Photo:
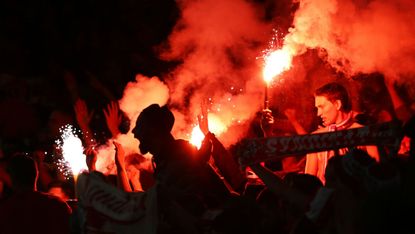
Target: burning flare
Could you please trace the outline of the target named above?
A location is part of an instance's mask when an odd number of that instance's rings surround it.
[[[264,58],[264,62],[263,76],[264,80],[267,84],[271,83],[272,79],[284,71],[288,70],[291,66],[292,59],[292,55],[288,47],[284,47],[281,49],[277,50],[267,53]]]
[[[80,172],[88,169],[85,161],[85,157],[86,157],[83,153],[84,149],[82,145],[82,141],[75,135],[74,129],[72,125],[67,125],[60,129],[61,135],[61,141],[57,139],[58,148],[61,149],[64,160],[63,162],[66,166],[70,168],[75,179]]]

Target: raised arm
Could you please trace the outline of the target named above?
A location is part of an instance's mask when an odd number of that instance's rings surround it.
[[[118,186],[122,189],[127,192],[132,192],[132,189],[130,185],[125,166],[125,153],[123,148],[122,145],[116,142],[113,142],[113,143],[115,147],[115,162],[117,169],[117,178]]]
[[[291,108],[289,108],[284,111],[285,116],[288,118],[288,119],[294,128],[297,134],[302,135],[307,134],[307,132],[304,128],[299,122],[296,114],[296,110]]]
[[[396,117],[404,123],[406,123],[412,116],[412,114],[408,107],[407,107],[402,99],[398,94],[395,88],[395,80],[389,77],[385,77],[385,84],[392,100],[392,103],[395,111]]]
[[[87,148],[94,146],[96,143],[89,125],[93,115],[93,111],[89,111],[86,104],[84,100],[80,99],[76,99],[78,100],[75,102],[74,109],[75,113],[77,122],[83,134],[83,139],[85,143]]]
[[[107,105],[106,109],[103,110],[105,117],[107,126],[111,133],[113,138],[117,136],[120,133],[119,126],[121,124],[122,118],[119,112],[119,107],[117,102],[115,101],[113,101]]]
[[[129,165],[131,166],[127,166],[127,174],[131,183],[134,192],[135,191],[144,191],[142,187],[142,185],[140,181],[140,170],[135,167],[134,165]]]
[[[197,116],[199,125],[199,127],[202,132],[205,136],[209,133],[208,115],[208,113],[206,101],[202,101],[201,106],[201,113]]]
[[[264,137],[268,137],[272,136],[272,129],[274,122],[274,118],[270,109],[264,109],[262,112],[260,125],[264,135]]]
[[[220,141],[216,138],[214,134],[209,131],[208,122],[208,115],[206,103],[204,102],[201,106],[201,113],[198,117],[199,126],[201,130],[205,136],[201,149],[199,151],[201,156],[200,157],[207,161],[209,160],[210,156],[212,156],[214,160],[214,167],[218,169],[220,173],[225,179],[225,186],[229,183],[233,190],[239,190],[245,184],[246,180],[245,176],[239,168],[238,164],[233,158],[231,154],[227,151]]]
[[[209,130],[207,105],[205,101],[203,101],[201,105],[201,113],[197,116],[198,120],[199,127],[201,131],[204,135],[205,137],[199,150],[199,156],[201,160],[201,161],[206,162],[208,161],[211,155],[212,148],[212,144],[211,142],[213,135]]]
[[[299,208],[306,211],[307,205],[307,198],[298,191],[289,187],[283,183],[282,179],[273,173],[273,172],[259,164],[255,164],[250,166],[252,170],[264,183],[271,192],[285,200],[292,202]]]
[[[86,151],[84,152],[86,156],[86,162],[89,172],[92,172],[96,170],[97,153],[93,146],[88,148],[84,150]]]

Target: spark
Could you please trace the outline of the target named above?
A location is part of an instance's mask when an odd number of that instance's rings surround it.
[[[264,59],[263,74],[263,78],[267,85],[271,83],[274,78],[291,67],[293,53],[290,48],[286,45],[282,46],[283,42],[280,38],[282,38],[282,34],[278,32],[275,28],[273,31],[274,33],[270,41],[267,49],[263,51],[262,50],[263,54],[260,58]]]
[[[61,139],[55,141],[59,149],[62,153],[63,158],[58,159],[58,169],[63,173],[67,179],[71,174],[76,178],[79,173],[84,170],[87,170],[87,166],[85,161],[85,157],[86,157],[83,153],[84,149],[82,145],[82,141],[77,137],[76,132],[72,125],[68,124],[60,128]]]
[[[291,66],[292,58],[292,56],[290,52],[287,47],[283,47],[282,49],[276,50],[267,55],[264,59],[264,63],[263,76],[264,80],[269,84],[272,80],[272,79],[280,74],[284,71],[288,70]]]

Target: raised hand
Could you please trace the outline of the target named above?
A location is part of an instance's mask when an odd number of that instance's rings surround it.
[[[289,108],[284,111],[284,113],[285,115],[290,122],[294,128],[297,134],[307,134],[307,132],[304,128],[300,123],[297,118],[296,110],[291,108]]]
[[[89,124],[91,120],[93,115],[93,111],[89,112],[89,111],[86,104],[84,100],[80,99],[77,99],[76,103],[75,101],[74,109],[76,117],[76,119],[79,125],[83,131],[89,129]]]
[[[197,116],[200,130],[201,130],[204,135],[206,136],[209,132],[208,118],[207,105],[206,101],[202,101],[201,106],[201,114],[200,114]]]
[[[93,115],[93,111],[89,112],[89,111],[86,104],[84,100],[80,99],[76,99],[78,100],[75,102],[74,109],[75,113],[78,124],[82,131],[83,135],[83,140],[87,147],[91,147],[96,144],[92,134],[92,132],[89,127],[89,124],[91,120]]]
[[[267,137],[271,135],[272,131],[272,127],[274,123],[274,118],[272,114],[272,111],[268,109],[264,109],[262,112],[261,121],[261,128],[263,131],[265,137]]]
[[[94,147],[88,147],[84,152],[86,156],[86,163],[88,167],[90,173],[91,172],[96,170],[96,166],[95,166],[97,159],[97,153]]]
[[[106,109],[103,110],[105,117],[108,129],[109,129],[112,135],[112,137],[115,137],[120,133],[119,128],[120,123],[121,125],[122,118],[119,112],[119,107],[117,102],[115,101],[113,101],[107,105]]]

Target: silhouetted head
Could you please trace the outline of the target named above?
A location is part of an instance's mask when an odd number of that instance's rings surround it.
[[[9,174],[12,181],[12,188],[22,188],[35,189],[35,185],[38,177],[38,170],[36,162],[31,158],[27,156],[21,155],[11,157],[8,163],[7,167],[7,171]]]
[[[161,107],[157,104],[152,104],[146,108],[142,111],[137,119],[135,128],[131,131],[140,142],[140,146],[139,147],[142,154],[150,153],[154,153],[153,151],[157,149],[166,137],[167,136],[171,136],[170,132],[173,126],[175,120],[172,112],[165,106]]]

